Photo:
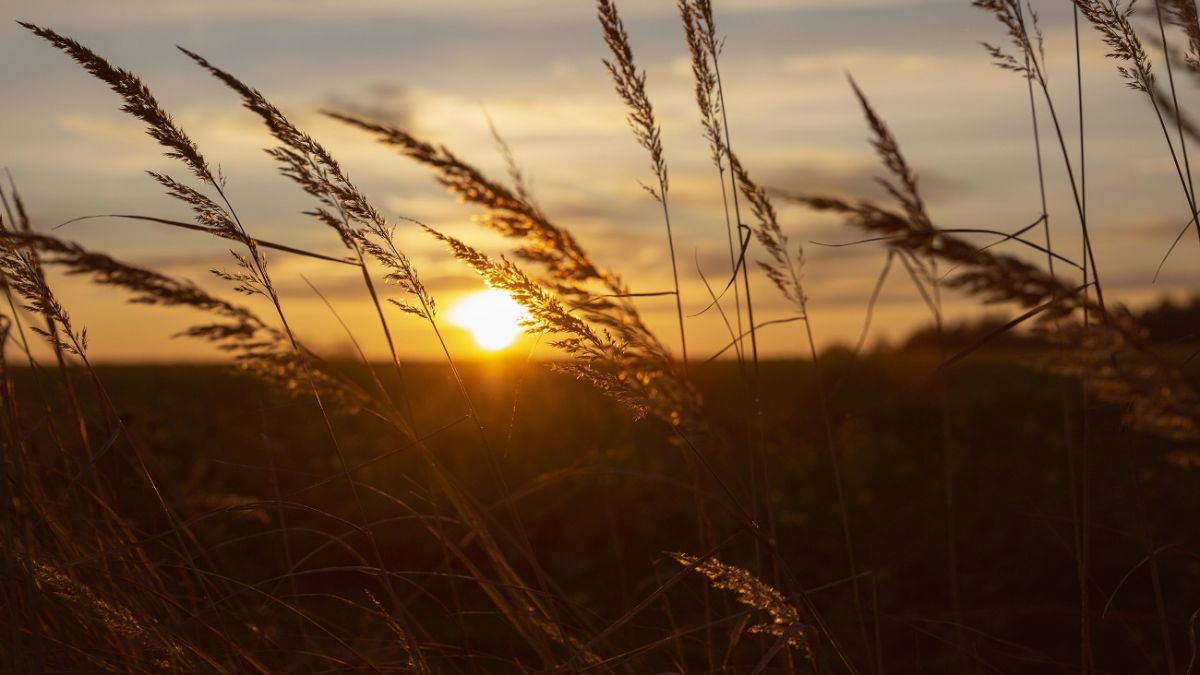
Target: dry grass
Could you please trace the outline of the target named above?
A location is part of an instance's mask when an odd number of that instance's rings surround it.
[[[901,261],[931,312],[942,341],[944,291],[1017,309],[1016,317],[962,352],[942,355],[936,371],[943,415],[948,414],[946,372],[989,340],[1028,322],[1052,355],[1033,366],[1083,384],[1092,399],[1123,415],[1126,431],[1183,443],[1200,440],[1200,399],[1182,368],[1155,354],[1132,312],[1104,299],[1088,233],[1083,175],[1076,178],[1049,87],[1038,17],[1014,0],[976,0],[999,21],[1011,45],[985,47],[1000,68],[1016,72],[1042,91],[1063,154],[1084,241],[1081,261],[1053,250],[1043,198],[1044,246],[1013,233],[938,226],[898,140],[853,79],[890,202],[807,194],[802,186],[760,186],[732,146],[719,62],[723,44],[708,0],[677,0],[701,127],[720,186],[729,250],[728,280],[711,301],[725,320],[739,363],[737,388],[748,398],[732,434],[722,431],[690,368],[671,220],[667,163],[660,127],[623,21],[612,1],[597,0],[598,24],[611,57],[604,62],[655,179],[646,189],[662,206],[674,291],[639,293],[589,255],[573,233],[538,207],[508,145],[492,130],[509,168],[510,186],[489,177],[453,152],[394,127],[335,112],[326,113],[427,168],[454,196],[481,209],[479,224],[513,242],[512,257],[495,256],[407,217],[389,219],[351,179],[332,154],[257,90],[193,51],[181,51],[234,92],[278,144],[267,149],[282,174],[316,202],[307,215],[337,234],[345,258],[259,241],[226,196],[224,179],[138,77],[52,29],[21,23],[117,92],[126,111],[190,174],[192,184],[152,171],[156,184],[192,212],[190,223],[144,218],[237,242],[233,270],[212,270],[224,289],[271,306],[270,319],[194,285],[38,231],[18,195],[0,192],[0,275],[10,311],[0,317],[4,418],[0,490],[6,666],[15,672],[639,672],[670,667],[682,672],[883,672],[890,669],[877,594],[877,572],[856,553],[855,504],[845,485],[845,431],[831,405],[804,282],[804,249],[784,225],[772,198],[837,216]],[[696,553],[667,553],[681,567],[640,585],[620,616],[599,616],[553,577],[517,502],[545,487],[537,481],[513,490],[495,460],[499,442],[476,408],[471,391],[442,335],[437,301],[397,239],[399,227],[415,228],[439,241],[487,285],[506,291],[528,311],[527,330],[548,336],[558,369],[619,402],[641,433],[685,452],[678,482],[693,503]],[[153,445],[129,429],[88,357],[86,329],[76,325],[54,291],[48,268],[127,293],[130,303],[187,309],[204,318],[180,335],[217,345],[244,373],[299,400],[326,434],[303,452],[318,454],[328,470],[301,489],[284,492],[271,453],[269,500],[223,489],[183,496],[164,492]],[[793,311],[784,321],[802,321],[831,481],[846,565],[841,578],[815,590],[780,544],[767,430],[771,426],[761,388],[748,260],[757,266]],[[356,267],[391,357],[391,376],[324,360],[293,332],[264,249]],[[417,321],[439,343],[456,388],[456,403],[478,433],[462,443],[493,466],[494,494],[475,494],[432,443],[441,430],[415,414],[412,400],[428,393],[411,387],[397,346],[412,335],[396,321]],[[1075,0],[1078,13],[1097,30],[1130,87],[1149,95],[1194,217],[1197,212],[1183,120],[1168,55],[1157,72],[1131,20],[1133,2]],[[346,452],[344,417],[371,424],[417,466],[402,488],[371,483]],[[952,443],[943,417],[951,621],[958,638],[945,638],[946,664],[981,670],[959,602]],[[1081,594],[1080,615],[1080,671],[1099,672],[1092,641],[1089,580],[1087,466],[1072,493]],[[1187,41],[1186,67],[1200,69],[1200,22],[1191,1],[1171,1],[1158,14],[1164,47],[1169,24]],[[639,312],[638,297],[673,295],[679,324],[679,356],[661,341]],[[284,559],[250,574],[229,567],[217,551],[243,538]],[[401,569],[399,556],[378,542],[396,523],[410,524],[419,570]],[[15,395],[13,353],[24,353],[46,411]],[[1178,668],[1159,582],[1155,552],[1149,556],[1165,647],[1157,661]],[[343,512],[303,503],[305,492],[344,489]],[[56,357],[56,373],[38,364],[24,329],[45,338]],[[693,571],[733,597],[705,591],[690,612],[686,578]],[[308,576],[351,576],[362,592],[329,592]],[[604,569],[599,583],[628,592],[624,569]],[[459,640],[415,608],[441,607]],[[1065,282],[1054,266],[1080,271],[1081,284]],[[850,589],[827,602],[816,594],[844,584]],[[214,542],[208,520],[232,529]],[[1159,92],[1156,73],[1168,73],[1169,97]],[[806,443],[811,431],[802,427],[784,437]],[[482,636],[467,629],[481,617],[488,623]],[[982,248],[971,237],[1000,236]],[[749,490],[736,471],[749,465]]]

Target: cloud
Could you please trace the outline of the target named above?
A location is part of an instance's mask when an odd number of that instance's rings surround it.
[[[100,139],[111,142],[123,144],[143,140],[144,136],[139,126],[126,118],[111,119],[80,113],[65,113],[56,116],[55,121],[57,128],[70,134],[89,139]]]
[[[847,164],[826,164],[817,160],[806,162],[791,162],[766,167],[757,180],[766,187],[810,195],[825,195],[853,199],[865,198],[881,202],[890,202],[890,197],[879,182],[879,178],[892,178],[877,163],[864,161]],[[929,203],[960,197],[968,190],[966,185],[931,168],[917,169],[920,192]]]
[[[323,108],[335,111],[403,129],[409,128],[412,123],[412,106],[408,90],[402,86],[386,82],[378,82],[367,87],[365,92],[358,94],[332,93],[326,96]]]
[[[946,67],[945,63],[938,54],[927,52],[914,52],[907,48],[896,50],[886,50],[867,48],[804,53],[787,57],[782,62],[782,69],[791,74],[806,75],[827,72],[834,66],[851,71],[860,70],[869,68],[873,73],[885,72],[904,73],[912,75]]]
[[[317,21],[348,17],[398,17],[468,21],[489,21],[500,24],[513,23],[541,23],[593,17],[594,11],[590,3],[548,3],[543,0],[508,0],[500,12],[494,0],[352,0],[257,0],[251,3],[240,0],[178,0],[167,3],[148,3],[141,0],[107,0],[102,6],[86,3],[47,9],[41,0],[12,0],[13,14],[28,15],[40,8],[42,15],[75,17],[93,22],[147,23],[164,21],[207,20],[245,20],[284,16],[312,21]],[[910,0],[740,0],[720,6],[717,11],[723,15],[750,14],[767,11],[894,7],[927,3]],[[624,2],[619,8],[626,17],[676,15],[673,3]]]

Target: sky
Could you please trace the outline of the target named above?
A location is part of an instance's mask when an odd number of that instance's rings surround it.
[[[254,236],[335,255],[341,246],[332,233],[301,214],[311,203],[260,151],[273,141],[231,93],[173,48],[185,46],[258,88],[298,125],[326,146],[385,215],[418,219],[497,254],[507,243],[474,223],[475,209],[459,204],[422,168],[317,112],[335,109],[399,125],[502,178],[506,170],[488,130],[488,116],[511,146],[544,210],[604,265],[620,271],[636,293],[670,290],[671,279],[661,212],[638,184],[652,179],[646,154],[637,146],[601,61],[606,55],[592,3],[582,0],[259,0],[106,1],[4,0],[0,8],[0,165],[9,168],[38,227],[48,229],[75,217],[112,213],[186,218],[186,208],[161,195],[146,169],[186,176],[119,107],[116,96],[14,20],[31,21],[73,37],[146,81],[163,105],[227,177],[231,199]],[[1040,210],[1029,100],[1024,79],[994,67],[979,42],[1004,42],[1001,26],[966,0],[716,0],[718,30],[726,37],[722,66],[733,146],[758,182],[776,189],[882,199],[866,126],[845,76],[851,73],[892,129],[918,173],[934,220],[942,226],[1014,230],[1035,220]],[[1145,97],[1124,87],[1094,30],[1081,33],[1089,222],[1107,299],[1135,305],[1191,291],[1200,249],[1187,237],[1152,285],[1153,270],[1189,214],[1161,129]],[[671,181],[670,200],[691,358],[707,358],[730,340],[716,312],[697,315],[709,302],[703,279],[719,284],[730,263],[718,184],[698,122],[685,44],[672,0],[618,2],[659,119]],[[55,287],[77,324],[88,326],[93,360],[118,362],[219,359],[215,350],[171,336],[199,319],[190,311],[130,306],[120,291],[55,276]],[[271,256],[271,268],[290,318],[306,344],[327,355],[348,354],[352,344],[336,320],[342,319],[372,358],[386,349],[354,269],[280,254]],[[61,227],[55,234],[234,297],[208,270],[232,267],[226,242],[149,223],[98,218]],[[886,252],[877,245],[835,247],[806,243],[805,279],[812,328],[820,346],[856,342]],[[1078,142],[1071,15],[1066,2],[1034,2],[1042,16],[1052,90],[1073,152]],[[398,239],[442,307],[485,287],[437,242],[403,224]],[[931,318],[902,270],[893,270],[874,316],[872,340],[894,340]],[[1079,249],[1078,226],[1057,147],[1047,145],[1045,159],[1054,247],[1069,256]],[[847,242],[859,237],[835,220],[780,203],[781,223],[793,242]],[[439,350],[427,325],[397,312],[391,318],[403,358],[437,359]],[[764,328],[761,349],[768,357],[801,354],[807,349],[798,323]],[[665,342],[676,346],[674,301],[667,296],[638,302]],[[761,278],[753,282],[756,320],[788,318],[794,310]],[[945,301],[950,319],[1014,312],[949,293]],[[445,331],[452,350],[463,358],[479,354],[466,332],[452,326]],[[527,336],[509,351],[514,357],[552,357],[550,349]],[[1180,79],[1184,107],[1194,99],[1194,79]]]

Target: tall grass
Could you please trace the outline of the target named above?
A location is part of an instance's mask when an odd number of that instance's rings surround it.
[[[882,168],[886,201],[811,193],[806,186],[762,186],[733,147],[720,64],[723,43],[707,0],[677,2],[702,129],[719,185],[730,267],[708,291],[736,354],[739,401],[722,409],[703,397],[705,370],[690,358],[662,130],[616,5],[597,0],[601,36],[612,57],[604,63],[655,178],[646,189],[661,207],[674,290],[637,292],[535,202],[507,144],[493,130],[509,168],[509,184],[404,129],[336,111],[324,113],[427,169],[453,194],[484,212],[478,223],[513,243],[511,253],[497,255],[410,217],[386,217],[329,151],[259,91],[195,52],[182,54],[231,91],[277,143],[266,149],[281,174],[315,201],[307,214],[345,249],[333,254],[265,241],[235,211],[225,180],[142,80],[69,37],[30,23],[20,23],[104,83],[189,178],[149,172],[156,185],[191,211],[191,220],[122,215],[234,242],[232,269],[211,271],[220,286],[268,309],[266,315],[193,284],[86,248],[40,229],[13,187],[0,191],[0,278],[8,307],[0,316],[0,377],[4,424],[0,460],[4,666],[14,672],[733,672],[903,672],[893,652],[911,631],[937,639],[932,672],[996,670],[980,653],[992,640],[1045,667],[1066,665],[989,633],[982,607],[972,614],[963,567],[961,464],[952,399],[971,387],[946,375],[1003,333],[1026,327],[1047,349],[1035,368],[1082,387],[1080,454],[1068,452],[1073,561],[1080,605],[1059,617],[1083,672],[1111,671],[1098,635],[1114,631],[1092,601],[1102,583],[1092,562],[1092,410],[1120,416],[1127,444],[1200,441],[1200,400],[1185,369],[1158,354],[1133,312],[1104,297],[1088,222],[1083,135],[1076,161],[1051,91],[1037,16],[1014,0],[975,0],[1001,23],[1010,45],[985,47],[998,66],[1026,78],[1039,188],[1036,222],[1008,232],[941,226],[924,201],[916,171],[881,115],[851,79]],[[549,367],[614,400],[633,426],[630,447],[681,450],[642,462],[670,467],[655,479],[687,496],[696,549],[639,560],[642,583],[631,584],[622,545],[642,528],[670,535],[653,511],[632,522],[607,521],[618,561],[592,571],[595,586],[626,597],[618,613],[601,613],[555,575],[554,527],[518,507],[534,493],[571,496],[564,479],[577,470],[603,476],[604,466],[566,465],[515,486],[497,457],[501,446],[477,385],[444,338],[438,303],[402,243],[400,233],[431,238],[487,285],[507,292],[529,313],[525,327],[554,350]],[[887,553],[861,544],[880,541],[862,460],[854,455],[853,411],[837,392],[848,376],[817,349],[802,247],[783,221],[776,200],[839,219],[887,252],[872,307],[894,259],[904,267],[935,322],[939,353],[932,368],[942,462],[947,604],[933,619],[879,601],[888,588]],[[79,276],[141,304],[190,310],[201,321],[179,335],[219,347],[246,378],[239,387],[286,393],[296,423],[310,415],[323,435],[298,450],[323,470],[290,476],[264,429],[268,497],[172,492],[159,447],[130,426],[89,354],[87,334],[54,291],[54,273]],[[1074,0],[1077,15],[1096,28],[1130,87],[1146,95],[1195,223],[1198,210],[1188,154],[1189,132],[1172,69],[1172,39],[1188,43],[1180,68],[1200,71],[1200,21],[1190,0],[1154,4],[1168,87],[1162,92],[1128,5],[1109,0]],[[376,368],[353,333],[359,363],[324,360],[294,329],[267,252],[355,268],[390,362]],[[1168,610],[1155,535],[1139,502],[1162,646],[1146,663],[1189,673],[1195,662],[1195,614],[1185,621]],[[846,565],[816,568],[784,534],[781,490],[821,492],[829,485],[832,505],[800,517],[835,540]],[[1054,249],[1040,125],[1049,116],[1084,243],[1077,259]],[[766,390],[756,331],[775,323],[799,324],[809,386]],[[417,383],[399,345],[422,336],[438,345],[458,406],[450,421],[421,417],[429,392]],[[954,353],[947,351],[943,292],[1015,308],[1013,317]],[[639,301],[674,298],[680,353],[668,349],[642,316]],[[755,265],[792,314],[756,324],[750,271]],[[806,485],[780,483],[781,464],[808,459],[808,446],[823,446],[828,471]],[[799,399],[800,390],[811,391],[817,428],[785,425],[781,407]],[[486,491],[440,442],[449,436],[486,469]],[[399,484],[370,480],[372,468],[395,456],[406,461]],[[356,427],[394,449],[361,460]],[[540,428],[557,443],[571,424],[534,413]],[[257,553],[251,567],[226,552],[244,543]],[[49,368],[35,357],[34,340],[46,341],[55,361]],[[1084,110],[1081,65],[1077,62],[1080,127]],[[1072,436],[1070,403],[1063,400],[1064,425]],[[1109,605],[1141,561],[1109,593]],[[1171,582],[1189,588],[1195,570]],[[1024,235],[1041,225],[1044,244]],[[1175,649],[1186,633],[1192,652]],[[452,435],[461,421],[474,433]],[[930,622],[954,631],[930,634]]]

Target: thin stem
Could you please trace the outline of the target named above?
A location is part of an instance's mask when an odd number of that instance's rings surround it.
[[[741,334],[743,329],[742,320],[741,297],[740,283],[736,274],[738,262],[738,257],[735,252],[737,248],[734,243],[734,238],[729,203],[728,189],[724,177],[724,169],[718,164],[719,179],[721,191],[723,210],[727,234],[731,273],[733,277],[735,296],[735,306],[737,333]],[[744,380],[744,351],[740,344],[737,348],[737,356],[742,379]]]
[[[263,259],[248,234],[243,224],[219,183],[212,181],[212,185],[229,211],[250,253],[250,257],[263,282],[264,286],[280,320],[293,352],[298,358],[301,368],[317,406],[327,433],[332,444],[342,472],[349,475],[349,465],[309,368],[307,356],[303,352],[288,322],[277,294],[263,263]],[[367,519],[364,505],[355,482],[348,477],[347,481],[356,510],[376,563],[381,570],[386,570],[381,550]],[[384,588],[394,606],[400,606],[400,601],[389,575],[382,575]]]
[[[1171,60],[1170,47],[1167,41],[1162,13],[1161,0],[1156,0],[1155,5],[1156,16],[1163,49],[1165,69],[1167,73],[1172,106],[1175,112],[1176,129],[1186,178],[1183,188],[1187,197],[1193,220],[1197,219],[1197,204],[1194,185],[1183,127],[1183,112],[1179,105]],[[1152,92],[1148,92],[1157,112],[1158,108],[1156,98]],[[1197,234],[1200,239],[1200,227],[1197,227]],[[1175,167],[1178,171],[1178,161]],[[1184,180],[1184,174],[1179,177]]]
[[[1093,251],[1086,213],[1086,186],[1082,184],[1086,177],[1086,169],[1083,154],[1082,97],[1079,102],[1081,134],[1080,180],[1077,181],[1075,172],[1066,143],[1066,139],[1050,92],[1047,78],[1043,67],[1031,50],[1025,19],[1018,2],[1018,16],[1024,40],[1026,56],[1032,68],[1030,75],[1037,81],[1050,114],[1068,178],[1080,224],[1086,261],[1090,264],[1092,277],[1095,281],[1098,304],[1101,310],[1102,319],[1106,324],[1109,320]],[[1081,95],[1081,66],[1077,55],[1077,81]],[[1076,51],[1078,56],[1078,10],[1076,7]]]
[[[868,636],[867,627],[859,580],[859,576],[842,476],[841,459],[836,440],[830,408],[826,394],[810,319],[806,304],[802,306],[803,320],[814,376],[823,428],[834,481],[835,491],[840,514],[841,525],[856,611],[863,644],[869,651],[872,647],[872,643]]]
[[[666,230],[671,261],[675,297],[681,344],[681,350],[685,376],[688,372],[689,364],[683,313],[680,291],[676,257],[668,205],[667,204],[667,184],[664,178],[660,176],[660,198]]]
[[[1089,402],[1086,388],[1081,385],[1082,399],[1083,438],[1080,450],[1079,496],[1080,504],[1076,526],[1078,534],[1078,550],[1080,609],[1080,659],[1082,671],[1086,673],[1094,672],[1095,666],[1092,639],[1090,587],[1088,581],[1090,577],[1090,486],[1089,471],[1090,437]],[[1082,81],[1082,69],[1078,6],[1073,6],[1073,31],[1074,37],[1079,134],[1080,187],[1082,212],[1086,220],[1087,206],[1086,159],[1086,141]],[[1097,297],[1103,309],[1102,293],[1094,259],[1090,259],[1093,279],[1096,283]],[[1085,331],[1087,325],[1085,304]],[[1085,267],[1084,284],[1087,284]]]
[[[753,407],[753,415],[750,470],[754,509],[763,507],[768,516],[771,538],[775,537],[774,516],[769,504],[768,491],[760,486],[756,474],[760,474],[765,483],[766,471],[764,450],[765,442],[765,427],[762,400],[762,390],[756,326],[753,307],[752,292],[745,257],[746,249],[744,244],[733,272],[736,293],[737,266],[741,268],[742,278],[741,284],[745,294],[748,329],[750,339],[752,366],[751,384]],[[730,129],[717,44],[711,41],[708,45],[715,77],[725,139],[724,146],[726,161],[729,167],[730,191],[733,199],[734,217],[737,227],[739,242],[748,240],[749,228],[743,223],[740,212],[740,203],[736,176],[732,169],[734,161]]]

